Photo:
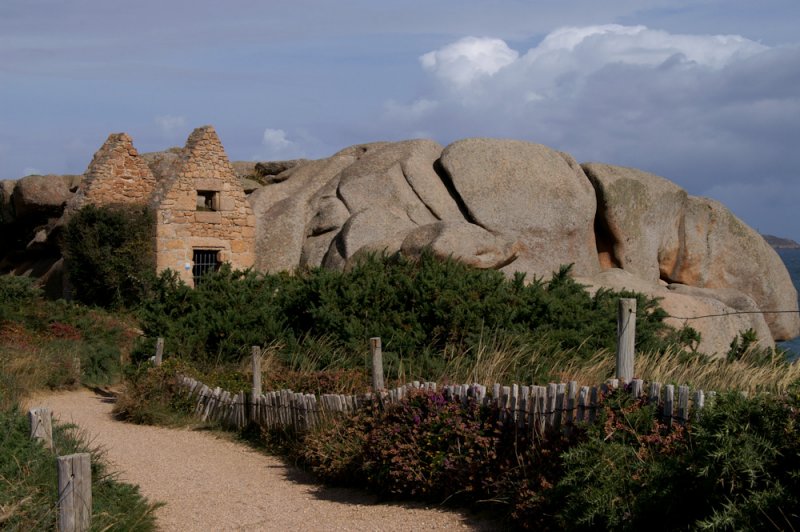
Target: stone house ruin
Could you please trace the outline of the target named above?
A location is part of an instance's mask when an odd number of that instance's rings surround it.
[[[168,171],[158,180],[134,147],[131,138],[123,133],[111,134],[90,163],[80,188],[67,207],[68,214],[87,204],[104,205],[121,204],[150,206],[156,217],[155,247],[157,272],[173,268],[189,286],[194,286],[200,276],[226,262],[239,269],[252,267],[254,263],[255,218],[244,191],[213,127],[205,126],[192,131],[185,146]]]

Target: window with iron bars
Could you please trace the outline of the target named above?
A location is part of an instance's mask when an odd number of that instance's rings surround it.
[[[193,249],[193,261],[194,265],[192,269],[194,285],[196,288],[202,282],[202,278],[206,273],[216,271],[220,265],[218,257],[219,250],[197,249]]]

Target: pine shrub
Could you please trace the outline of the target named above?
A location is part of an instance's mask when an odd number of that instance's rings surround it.
[[[155,216],[147,207],[122,205],[100,206],[89,204],[78,211],[71,217],[65,229],[63,239],[63,250],[70,282],[74,288],[75,298],[83,303],[109,308],[134,308],[148,295],[155,275]]]
[[[140,308],[141,323],[148,338],[165,337],[168,353],[203,361],[236,362],[248,353],[251,345],[283,344],[286,356],[309,339],[324,337],[331,348],[349,353],[336,361],[344,367],[362,367],[369,337],[380,336],[383,341],[385,367],[395,376],[401,370],[422,376],[435,375],[446,365],[442,353],[446,351],[474,355],[484,338],[490,337],[513,344],[545,344],[552,351],[574,350],[579,356],[589,357],[600,349],[613,349],[616,342],[616,303],[619,297],[637,297],[637,350],[660,350],[675,339],[663,321],[665,315],[655,300],[631,293],[600,290],[593,297],[569,276],[569,267],[563,268],[548,281],[536,280],[526,284],[523,274],[508,280],[500,271],[475,269],[453,260],[441,260],[426,252],[418,261],[399,256],[368,256],[346,272],[317,269],[299,271],[294,275],[233,271],[226,266],[208,276],[198,288],[190,289],[181,283],[174,273],[165,272],[155,284],[153,296]],[[150,344],[141,351],[149,357]]]

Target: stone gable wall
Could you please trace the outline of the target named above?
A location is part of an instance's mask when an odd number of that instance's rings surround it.
[[[185,282],[192,284],[192,258],[194,249],[208,249],[219,250],[219,262],[230,262],[234,268],[248,268],[254,265],[255,218],[249,203],[238,179],[213,128],[207,126],[196,129],[189,137],[175,176],[167,179],[156,199],[155,209],[157,213],[157,271],[171,268],[179,272]],[[216,193],[215,210],[198,210],[198,190]]]
[[[95,154],[85,174],[79,190],[68,207],[71,212],[86,204],[104,205],[117,204],[147,204],[156,186],[156,180],[146,163],[139,155],[128,135],[124,133],[116,133],[110,135],[104,144]]]

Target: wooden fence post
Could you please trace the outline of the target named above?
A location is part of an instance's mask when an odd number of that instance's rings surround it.
[[[625,384],[629,383],[632,379],[634,375],[634,354],[636,315],[636,298],[621,298],[618,305],[617,330],[616,373],[617,378]]]
[[[29,416],[31,431],[29,436],[33,439],[40,439],[48,449],[53,450],[52,427],[52,417],[49,408],[38,407],[40,408],[34,408],[29,411]]]
[[[79,532],[88,531],[90,527],[92,507],[91,476],[91,457],[89,453],[82,453],[57,457],[58,481],[58,503],[59,509],[58,526],[59,532]]]
[[[383,369],[382,360],[382,350],[380,337],[374,337],[370,339],[370,343],[372,360],[372,384],[373,390],[376,394],[384,389]]]
[[[79,356],[75,355],[72,361],[73,370],[75,378],[77,384],[81,383],[82,370],[81,367],[81,360]]]
[[[161,336],[157,339],[155,359],[154,363],[157,367],[162,364],[164,345],[164,340]]]
[[[261,396],[262,390],[261,353],[260,346],[252,346],[251,350],[252,354],[251,360],[253,375],[253,397]]]
[[[251,346],[251,360],[253,376],[252,377],[252,389],[250,399],[250,419],[255,422],[257,418],[257,408],[258,400],[262,393],[262,382],[261,359],[261,350],[259,346]]]

